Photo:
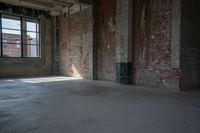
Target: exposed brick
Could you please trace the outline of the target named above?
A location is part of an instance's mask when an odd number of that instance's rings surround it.
[[[115,80],[115,75],[116,67],[115,61],[116,63],[116,56],[115,52],[116,42],[116,0],[97,0],[98,7],[98,16],[97,20],[98,24],[98,78],[104,80]]]
[[[134,53],[133,57],[134,65],[134,82],[137,84],[157,86],[162,86],[179,88],[180,71],[173,69],[171,69],[170,62],[170,42],[171,10],[171,0],[135,0],[134,17],[134,37],[133,35],[134,41]]]
[[[92,17],[92,13],[91,15],[92,10],[91,8],[87,8],[78,12],[67,17],[60,17],[60,27],[59,25],[60,33],[59,32],[60,38],[59,40],[60,44],[60,71],[61,75],[65,75],[78,78],[88,79],[92,79],[93,72],[92,69],[93,52],[92,47],[93,40]]]

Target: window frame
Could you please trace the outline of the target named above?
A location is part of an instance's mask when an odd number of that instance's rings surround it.
[[[0,58],[28,58],[41,59],[42,57],[42,48],[41,35],[42,37],[41,30],[41,22],[39,18],[29,17],[17,15],[12,14],[0,13]],[[20,45],[20,48],[17,49],[21,49],[21,57],[8,57],[3,55],[3,48],[4,50],[3,41],[3,29],[13,30],[21,32],[20,33],[20,43],[16,43],[14,42],[12,43],[8,42],[9,44],[16,45]],[[26,22],[31,22],[36,23],[36,31],[30,31],[31,32],[35,33],[37,37],[37,33],[39,38],[38,40],[39,41],[35,43],[37,44],[25,44],[24,41],[24,33],[27,32],[25,33],[29,32],[29,30],[25,29],[23,29],[23,24],[26,24]],[[2,18],[6,18],[20,21],[20,27],[19,31],[18,29],[7,28],[3,28],[2,22]],[[36,49],[38,49],[37,53],[37,57],[32,57],[24,56],[24,45],[30,46],[32,45],[36,46]],[[37,26],[38,24],[38,28]]]

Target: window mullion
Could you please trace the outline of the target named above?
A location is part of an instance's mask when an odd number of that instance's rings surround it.
[[[21,57],[23,58],[24,57],[23,52],[23,28],[24,24],[22,16],[21,18]]]
[[[41,41],[42,43],[41,38],[41,22],[39,20],[38,25],[38,30],[39,44],[39,52],[38,50],[39,54],[39,57],[43,56],[42,55],[42,45]]]
[[[36,22],[36,43],[37,45],[38,36],[38,32],[37,34],[38,26]],[[36,49],[37,55],[39,53],[38,50],[37,46],[38,47],[36,44]],[[40,56],[40,55],[39,54],[39,56]]]
[[[0,14],[0,31],[1,41],[1,45],[0,43],[1,47],[0,45],[1,49],[1,55],[0,56],[3,57],[3,46],[2,41],[3,43],[3,39],[2,36],[3,38],[2,31],[2,14]]]

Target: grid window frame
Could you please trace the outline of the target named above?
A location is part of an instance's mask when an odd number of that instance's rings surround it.
[[[23,16],[12,15],[8,14],[0,13],[0,58],[41,58],[41,48],[42,50],[41,41],[41,26],[40,19],[36,18],[27,17]],[[16,49],[20,49],[21,53],[21,55],[20,57],[16,56],[16,57],[4,55],[4,51],[3,38],[4,40],[3,34],[6,34],[2,31],[4,30],[10,30],[14,31],[19,32],[20,39],[15,39],[13,42],[11,42],[7,41],[7,45],[14,45],[12,46]],[[18,20],[20,23],[20,29],[5,27],[3,27],[2,19]],[[33,44],[25,43],[24,38],[27,38],[23,36],[26,35],[27,35],[28,32],[34,33],[36,34],[36,38],[31,38],[34,39],[35,39],[35,44]],[[24,46],[30,46],[33,45],[38,48],[33,52],[32,50],[28,52],[26,53],[31,55],[26,55],[24,51]],[[37,30],[35,31],[27,30],[27,26],[26,23],[33,23],[36,25],[35,29]],[[18,41],[17,44],[15,40],[19,40]],[[33,54],[33,56],[32,57],[32,52]],[[25,24],[25,29],[24,27]]]

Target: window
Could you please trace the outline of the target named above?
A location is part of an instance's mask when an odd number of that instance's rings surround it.
[[[1,42],[0,44],[1,46],[0,51],[1,57],[36,57],[36,58],[40,57],[40,53],[41,49],[40,42],[39,22],[39,20],[35,19],[31,19],[22,17],[7,15],[5,15],[1,14],[1,20],[0,18],[1,24],[1,30],[0,28],[1,34],[0,38]]]
[[[38,56],[40,52],[40,44],[39,29],[39,25],[37,21],[32,21],[34,20],[30,21],[32,20],[23,19],[24,24],[25,24],[23,28],[23,43],[24,41],[23,49],[24,57],[38,57]]]
[[[21,41],[19,39],[15,39],[14,44],[15,42],[14,47],[15,48],[21,48]]]
[[[2,40],[3,46],[3,48],[7,48],[7,40],[5,39]]]

